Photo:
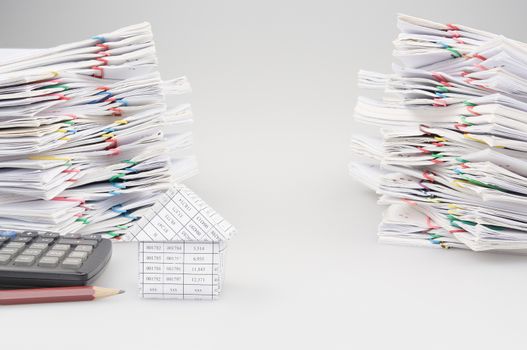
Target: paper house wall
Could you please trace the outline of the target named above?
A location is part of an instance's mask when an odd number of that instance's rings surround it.
[[[235,231],[234,227],[226,221],[194,193],[184,185],[176,185],[164,194],[157,203],[146,211],[141,220],[124,236],[126,240],[139,241],[139,279],[140,297],[149,298],[196,299],[216,299],[221,291],[224,277],[224,261],[226,242]]]

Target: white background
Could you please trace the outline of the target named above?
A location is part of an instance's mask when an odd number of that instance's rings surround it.
[[[259,1],[120,1],[3,1],[0,5],[0,47],[46,47],[77,40],[145,20],[153,24],[162,75],[167,78],[187,74],[194,88],[191,98],[196,118],[195,139],[201,174],[186,183],[240,230],[228,248],[226,281],[222,299],[216,302],[182,302],[138,299],[136,292],[136,246],[115,244],[113,260],[96,285],[126,289],[127,294],[94,302],[0,307],[0,349],[59,348],[148,349],[341,349],[386,348],[403,349],[525,347],[527,266],[525,257],[380,245],[376,241],[376,228],[382,214],[374,196],[348,178],[349,135],[367,129],[351,122],[356,95],[356,71],[361,68],[385,72],[390,69],[391,40],[396,37],[395,13],[402,12],[443,22],[461,23],[500,33],[525,41],[525,2],[507,1],[492,2],[353,1]]]

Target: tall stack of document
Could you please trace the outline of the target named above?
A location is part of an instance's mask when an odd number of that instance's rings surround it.
[[[180,94],[190,90],[185,78],[163,81],[158,72],[152,32],[148,22],[49,49],[27,50],[0,50],[0,225],[1,229],[51,231],[59,233],[77,233],[81,234],[104,233],[112,237],[120,236],[177,180],[182,180],[196,172],[196,162],[189,150],[192,143],[190,128],[192,121],[190,106],[186,105],[167,110],[166,94]]]
[[[527,45],[501,36],[460,25],[437,23],[400,14],[398,18],[399,35],[395,42],[394,56],[402,64],[393,66],[393,74],[382,74],[364,71],[359,72],[359,86],[366,88],[381,89],[385,92],[381,101],[360,97],[355,112],[356,120],[381,127],[382,138],[359,136],[352,139],[352,150],[356,156],[350,167],[352,174],[380,194],[380,203],[388,206],[379,229],[380,241],[440,247],[467,247],[473,250],[521,250],[527,247]]]

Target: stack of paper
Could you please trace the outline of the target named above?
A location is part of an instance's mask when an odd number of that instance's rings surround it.
[[[176,180],[182,180],[196,172],[196,163],[190,151],[192,115],[188,104],[168,110],[165,95],[186,93],[190,88],[185,78],[164,81],[160,79],[151,28],[148,22],[52,48],[33,50],[0,50],[0,228],[19,230],[42,230],[62,233],[105,233],[113,237],[122,235],[163,192]]]
[[[490,33],[459,25],[436,23],[400,14],[397,24],[401,32],[395,42],[394,56],[403,64],[393,66],[393,74],[382,74],[364,71],[359,72],[359,85],[366,88],[380,89],[385,92],[381,101],[359,97],[355,112],[356,120],[381,127],[382,138],[355,137],[352,142],[352,149],[357,159],[351,164],[351,173],[381,195],[379,203],[388,205],[379,232],[381,241],[441,247],[467,247],[474,250],[524,250],[527,246],[527,44]]]

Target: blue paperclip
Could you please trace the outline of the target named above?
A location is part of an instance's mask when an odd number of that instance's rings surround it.
[[[122,214],[123,217],[128,218],[134,220],[136,220],[140,217],[130,214]]]
[[[117,205],[113,207],[112,206],[111,210],[117,213],[122,214],[127,212],[127,210],[123,209],[122,210],[122,205]]]
[[[92,39],[100,41],[100,43],[105,43],[106,41],[106,39],[102,36],[93,36]]]
[[[119,189],[126,189],[126,185],[124,183],[114,182],[110,182],[112,186],[113,186]]]

